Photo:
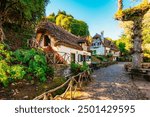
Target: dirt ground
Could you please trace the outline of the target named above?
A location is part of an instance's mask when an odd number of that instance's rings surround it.
[[[138,89],[140,89],[141,92],[145,94],[148,100],[150,100],[150,82],[143,80],[135,80],[133,81],[135,85],[136,85]]]
[[[65,82],[63,81],[65,80],[58,79],[60,78],[56,78],[53,80],[49,79],[49,80],[46,81],[48,82],[42,83],[38,81],[30,81],[24,80],[13,83],[12,82],[9,86],[5,88],[0,85],[0,100],[31,100],[33,99],[37,96],[43,93],[60,85]],[[59,93],[61,93],[61,91],[56,92]]]

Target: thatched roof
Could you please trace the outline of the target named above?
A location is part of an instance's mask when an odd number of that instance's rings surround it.
[[[83,50],[81,46],[80,47],[79,42],[86,42],[86,40],[84,38],[78,37],[68,32],[62,28],[58,26],[53,23],[45,21],[43,22],[41,22],[37,27],[37,28],[36,32],[39,33],[47,33],[52,37],[56,39],[57,41],[55,44],[55,46],[62,45],[64,45],[68,47],[74,48],[79,50]]]

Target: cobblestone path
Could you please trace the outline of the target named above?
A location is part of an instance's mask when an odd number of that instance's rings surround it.
[[[89,84],[88,85],[88,86],[84,88],[81,92],[82,92],[82,98],[79,99],[92,100],[135,100],[146,99],[144,95],[143,95],[139,89],[137,89],[137,88],[129,77],[125,72],[123,68],[124,64],[125,63],[117,63],[119,64],[112,65],[105,68],[101,68],[101,69],[95,71],[92,75],[94,77],[94,81]]]

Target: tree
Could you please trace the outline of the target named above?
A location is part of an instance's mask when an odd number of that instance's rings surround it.
[[[89,34],[88,25],[84,22],[83,21],[74,19],[71,23],[70,30],[71,28],[71,33],[75,35],[84,37],[89,36]]]
[[[86,23],[83,21],[75,19],[72,15],[68,14],[64,11],[60,11],[60,9],[57,14],[58,15],[52,15],[52,14],[47,17],[48,20],[54,23],[56,23],[56,25],[60,26],[69,32],[77,36],[80,36],[85,37],[89,36],[89,31],[87,23]]]
[[[3,24],[7,22],[8,23],[15,23],[19,25],[25,25],[30,23],[31,22],[35,22],[39,19],[43,17],[45,13],[45,6],[48,4],[49,0],[1,0],[0,3],[0,41],[3,41],[5,37],[5,35],[3,31]]]
[[[148,53],[147,45],[149,45],[150,43],[150,32],[149,34],[150,28],[150,10],[144,15],[142,23],[142,41],[143,39],[142,47],[144,54],[145,55],[150,56],[149,51]],[[124,30],[124,33],[119,40],[116,41],[118,47],[118,43],[120,42],[124,42],[126,45],[126,50],[130,51],[131,47],[133,46],[132,41],[132,39],[133,31],[132,31],[134,23],[133,25],[133,21],[122,21],[121,20],[120,25]],[[143,2],[143,3],[147,3],[147,0],[146,0],[144,1]]]
[[[119,44],[122,42],[123,44],[124,42],[126,46],[125,47],[125,48],[129,53],[133,45],[131,41],[132,40],[131,37],[125,34],[122,34],[120,37],[120,39],[116,40],[115,43],[118,48],[119,48]]]
[[[50,14],[47,18],[50,22],[56,23],[55,20],[56,20],[55,17],[55,13]]]
[[[121,57],[123,54],[124,53],[126,52],[125,46],[126,48],[126,44],[122,42],[120,42],[118,46],[121,53]]]
[[[119,9],[115,16],[116,19],[122,21],[131,21],[133,22],[133,26],[132,31],[133,33],[132,37],[133,41],[132,62],[133,69],[139,69],[141,67],[142,57],[142,45],[141,47],[142,43],[142,24],[143,18],[146,13],[150,8],[150,1],[148,0],[143,0],[143,2],[140,2],[142,3],[132,8],[127,9],[123,10],[120,7],[122,1],[118,0],[118,9]]]

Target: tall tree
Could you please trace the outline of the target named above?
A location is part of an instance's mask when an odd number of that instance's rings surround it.
[[[53,15],[52,14],[47,17],[48,20],[54,23],[56,23],[56,25],[60,26],[69,32],[77,36],[80,36],[85,37],[89,36],[89,31],[87,23],[83,21],[75,19],[72,15],[68,14],[64,11],[59,10],[57,14],[55,16]]]
[[[133,40],[133,51],[132,58],[133,62],[132,60],[133,69],[137,69],[141,67],[142,57],[142,46],[141,48],[142,42],[142,24],[143,18],[146,13],[150,8],[150,1],[148,0],[143,0],[143,2],[139,5],[129,9],[123,10],[118,10],[118,12],[116,14],[116,18],[117,20],[126,21],[133,21],[133,30],[132,28],[133,34],[132,36]],[[118,0],[118,5],[120,1],[121,0]]]
[[[30,22],[34,22],[38,20],[40,18],[44,16],[45,12],[45,6],[48,4],[49,0],[1,0],[0,3],[0,41],[3,41],[5,37],[3,30],[3,27],[2,27],[5,22],[14,23],[21,25],[24,25]]]

